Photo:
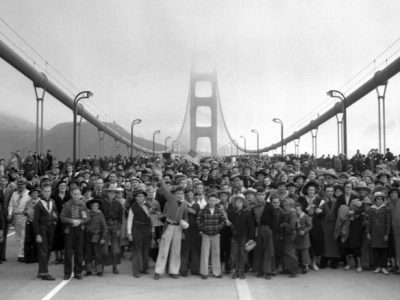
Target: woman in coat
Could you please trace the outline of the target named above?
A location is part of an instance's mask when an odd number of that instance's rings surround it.
[[[318,266],[320,258],[323,254],[324,248],[324,235],[322,221],[322,210],[320,206],[323,204],[322,198],[318,197],[317,192],[318,184],[314,181],[308,181],[303,187],[303,195],[305,196],[300,196],[297,201],[301,206],[302,210],[312,218],[312,228],[310,232],[312,262],[311,267],[315,270],[319,270]]]
[[[64,248],[64,239],[63,226],[60,219],[58,219],[55,230],[53,244],[52,251],[55,251],[56,258],[54,263],[57,264],[63,263],[63,258],[62,251]],[[70,193],[67,189],[67,183],[62,180],[57,183],[55,192],[51,197],[55,203],[58,215],[60,215],[63,207],[65,203],[71,199]]]
[[[374,272],[376,274],[380,272],[384,273],[386,275],[390,274],[389,273],[386,268],[387,266],[387,259],[388,243],[391,223],[390,216],[390,212],[389,208],[385,204],[385,194],[382,192],[376,192],[374,195],[374,205],[370,208],[368,221],[367,228],[367,237],[371,242],[371,248],[373,249],[374,263],[376,268]]]
[[[340,259],[340,254],[337,242],[334,236],[335,228],[336,221],[337,217],[335,209],[336,201],[334,197],[334,187],[331,185],[327,185],[325,188],[325,194],[324,203],[320,207],[322,211],[321,215],[322,219],[322,223],[324,234],[324,249],[320,264],[320,268],[325,268],[330,260],[330,266],[333,270],[337,268],[339,257]]]
[[[394,238],[395,254],[397,262],[396,263],[398,268],[400,265],[400,197],[399,199],[400,194],[399,190],[394,188],[392,188],[389,192],[390,201],[389,202],[390,207],[391,211],[391,219],[393,236]],[[396,273],[400,275],[400,270],[398,269]]]
[[[231,261],[235,271],[232,276],[233,280],[236,278],[245,279],[244,270],[247,260],[247,254],[244,248],[245,244],[249,241],[254,241],[254,223],[253,216],[249,210],[244,207],[244,198],[240,196],[235,196],[233,202],[234,210],[228,210],[228,218],[231,223],[232,229],[231,252]]]

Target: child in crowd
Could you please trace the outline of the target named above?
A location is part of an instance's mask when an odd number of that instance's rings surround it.
[[[85,265],[86,271],[85,276],[89,276],[92,274],[93,266],[93,260],[94,262],[94,272],[96,272],[99,277],[103,276],[103,259],[104,247],[105,241],[107,237],[107,227],[103,213],[99,209],[100,204],[100,200],[93,199],[86,202],[87,209],[90,209],[88,213],[90,220],[87,225],[86,231],[85,242]]]
[[[304,274],[308,273],[310,261],[311,262],[309,253],[311,244],[310,243],[309,231],[312,229],[312,222],[311,217],[304,212],[300,203],[295,203],[295,207],[298,218],[296,228],[296,237],[295,241],[296,245],[296,248],[299,253],[302,265],[302,273]]]
[[[208,273],[210,250],[211,249],[212,270],[214,278],[222,278],[221,272],[220,251],[220,233],[225,221],[225,217],[221,210],[216,205],[218,198],[217,194],[211,194],[207,196],[207,205],[200,213],[198,221],[199,231],[202,235],[201,250],[200,269],[201,279],[208,279]]]

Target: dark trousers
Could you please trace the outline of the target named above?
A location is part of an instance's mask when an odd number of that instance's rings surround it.
[[[149,250],[151,235],[151,229],[150,225],[134,225],[132,229],[133,242],[132,243],[132,270],[133,274],[137,274],[140,272],[148,271],[147,270],[149,267]]]
[[[221,262],[224,263],[225,271],[226,272],[230,272],[231,268],[231,262],[230,264],[231,254],[231,248],[232,228],[226,226],[222,228],[220,238],[220,254]]]
[[[48,265],[51,253],[53,242],[54,236],[55,226],[51,225],[52,226],[45,227],[40,228],[40,233],[39,233],[42,238],[42,243],[37,243],[38,254],[39,262],[39,269],[38,274],[41,275],[47,275],[48,273]]]
[[[244,248],[245,243],[248,241],[244,240],[246,239],[233,237],[231,243],[231,261],[232,265],[236,270],[236,272],[243,272],[247,261],[247,254]]]
[[[181,259],[180,274],[187,274],[190,265],[191,274],[198,275],[200,270],[200,259],[201,241],[201,237],[198,230],[190,230],[190,226],[189,229],[184,232],[184,239],[182,239],[181,248]]]
[[[37,263],[38,261],[38,248],[36,244],[36,236],[33,229],[33,224],[27,221],[25,229],[24,251],[24,262],[27,263]]]
[[[285,235],[284,237],[283,235],[282,246],[282,257],[283,261],[284,269],[292,273],[296,273],[297,271],[298,261],[296,253],[295,236],[296,235]]]
[[[108,241],[105,241],[110,243],[110,246],[108,247],[107,256],[105,263],[105,265],[110,265],[115,266],[120,264],[121,262],[121,251],[120,242],[121,238],[120,237],[115,230],[114,232],[109,232]]]
[[[258,232],[256,240],[257,244],[254,253],[254,270],[259,273],[272,273],[274,250],[273,236],[272,231],[269,227],[270,226],[262,225],[258,227]]]
[[[92,243],[92,235],[88,234],[86,236],[84,251],[85,270],[92,273],[93,267],[93,260],[94,262],[94,272],[102,272],[103,266],[103,260],[105,253],[105,245],[102,245],[98,242],[94,243],[93,241]]]
[[[0,260],[5,261],[6,259],[6,254],[7,238],[9,226],[7,222],[4,223],[6,223],[4,228],[3,229],[3,238],[4,238],[2,243],[0,243]]]
[[[64,274],[67,276],[71,276],[72,272],[72,255],[74,255],[74,275],[81,275],[83,268],[83,263],[84,235],[85,233],[81,226],[71,227],[66,229],[66,230],[70,229],[68,233],[65,233],[64,238],[65,253],[64,266]]]
[[[386,248],[373,248],[373,250],[374,264],[376,268],[386,268],[387,266],[387,257],[388,249]]]

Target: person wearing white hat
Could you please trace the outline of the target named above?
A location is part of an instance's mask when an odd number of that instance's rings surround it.
[[[18,254],[18,262],[24,262],[24,247],[25,235],[26,217],[23,213],[27,203],[30,199],[29,192],[26,188],[26,181],[23,179],[18,179],[17,184],[17,189],[11,196],[8,208],[8,221],[10,222],[12,221],[15,227],[15,235],[17,240]]]

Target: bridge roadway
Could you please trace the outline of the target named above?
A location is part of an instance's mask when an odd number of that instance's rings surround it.
[[[145,275],[138,279],[131,277],[130,264],[129,259],[123,259],[119,275],[112,274],[110,268],[106,268],[104,278],[99,278],[95,276],[87,277],[82,280],[71,279],[70,281],[62,281],[63,269],[61,265],[50,265],[50,272],[57,277],[57,281],[49,282],[36,279],[37,264],[24,264],[17,262],[15,236],[11,234],[9,238],[8,249],[8,261],[0,265],[0,300],[13,299],[61,299],[75,300],[86,299],[127,299],[150,300],[163,299],[169,300],[198,299],[233,300],[292,299],[400,299],[400,275],[375,275],[370,272],[364,272],[356,275],[355,271],[331,270],[311,271],[306,275],[300,275],[296,278],[292,279],[282,275],[275,277],[269,281],[263,279],[255,278],[252,273],[247,276],[246,280],[233,280],[226,276],[222,279],[210,278],[204,281],[198,277],[190,276],[186,278],[173,279],[168,277],[163,277],[157,281],[153,280],[151,275]]]

